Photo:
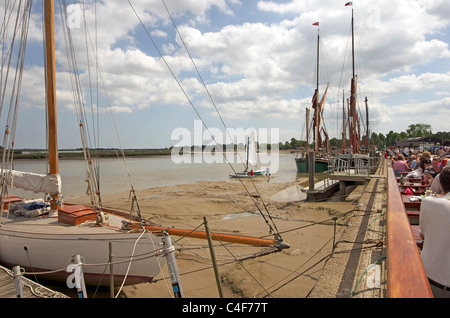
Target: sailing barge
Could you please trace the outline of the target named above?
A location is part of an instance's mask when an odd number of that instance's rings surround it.
[[[323,118],[322,113],[328,89],[328,85],[321,99],[319,101],[319,62],[320,40],[320,35],[318,29],[317,42],[317,62],[316,87],[312,102],[312,108],[314,109],[313,122],[313,141],[315,158],[314,163],[314,172],[323,172],[328,170],[328,159],[318,157],[319,155],[319,149],[322,147],[328,148],[328,136],[322,125]],[[309,154],[309,121],[310,113],[309,109],[306,109],[306,129],[307,135],[306,152],[304,156],[295,158],[296,165],[298,173],[306,173],[310,171],[308,158]],[[320,25],[317,21],[314,25]],[[325,137],[322,137],[322,132]]]

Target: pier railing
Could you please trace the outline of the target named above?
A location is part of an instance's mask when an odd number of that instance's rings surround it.
[[[428,281],[408,218],[407,217],[395,175],[392,167],[388,167],[388,174],[387,221],[387,294],[388,298],[429,298],[433,297]]]
[[[337,172],[344,172],[348,171],[349,166],[349,162],[345,160],[336,158],[329,160],[328,169],[328,170],[330,173]]]
[[[370,157],[367,159],[356,158],[346,159],[334,158],[329,160],[328,170],[330,174],[337,174],[344,175],[342,174],[351,175],[365,175],[369,176],[372,172],[376,171],[379,165],[381,157]]]

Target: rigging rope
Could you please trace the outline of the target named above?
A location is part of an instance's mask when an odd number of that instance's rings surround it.
[[[27,41],[31,11],[31,0],[25,2],[20,1],[17,10],[16,19],[12,33],[11,46],[8,48],[6,56],[2,46],[1,85],[0,116],[3,111],[3,107],[5,103],[7,89],[9,80],[13,81],[10,85],[11,92],[9,98],[9,106],[7,116],[5,120],[6,128],[4,132],[1,168],[1,187],[0,194],[1,198],[7,197],[9,192],[8,188],[10,183],[11,174],[5,175],[4,171],[8,169],[11,170],[13,165],[14,144],[17,121],[22,80],[26,51]],[[8,33],[6,18],[8,16],[8,22],[12,15],[13,7],[8,6],[9,2],[5,4],[5,14],[1,30],[2,36],[2,40],[5,40]],[[15,71],[14,75],[10,75],[10,70],[13,64],[15,65]],[[8,8],[12,12],[8,15]],[[11,62],[15,56],[15,63]],[[6,66],[6,74],[3,73]],[[18,43],[16,49],[16,41]]]
[[[95,110],[92,107],[92,114],[96,110],[97,112],[97,123],[99,120],[99,110],[98,101],[99,97],[98,90],[98,85],[101,83],[105,95],[105,99],[110,115],[111,121],[116,133],[116,138],[119,146],[118,147],[117,157],[121,160],[125,168],[125,179],[128,183],[131,189],[130,192],[133,197],[133,207],[136,206],[138,218],[142,221],[142,217],[139,206],[137,203],[137,198],[123,148],[120,139],[114,117],[110,100],[108,95],[101,65],[98,59],[97,36],[94,45],[88,26],[84,12],[82,9],[85,28],[85,36],[90,39],[85,43],[87,51],[89,44],[94,54],[94,58],[97,70],[96,74],[97,86],[97,106]],[[95,193],[98,201],[97,205],[101,208],[101,200],[99,176],[99,158],[97,158],[97,163],[95,166],[89,151],[89,144],[87,137],[89,134],[89,130],[81,133],[84,141],[84,145],[83,148],[86,154],[86,158],[89,160],[88,177],[92,185],[91,188],[95,189]],[[81,89],[80,92],[74,99],[79,101],[77,110],[79,115],[80,125],[85,126],[79,129],[86,129],[87,123],[82,99],[77,96],[81,96]],[[72,40],[70,36],[70,29],[65,32],[68,34],[68,41],[66,45],[70,48],[69,51],[71,56],[75,57]],[[76,78],[75,83],[77,88],[79,88],[79,76],[76,70],[76,61],[71,73]],[[95,27],[97,27],[97,20],[95,20]],[[63,0],[64,4],[66,8],[66,2]],[[96,133],[99,137],[99,132]],[[88,64],[90,59],[88,57]]]
[[[144,30],[171,74],[185,96],[187,100],[207,131],[209,132],[213,141],[218,145],[218,144],[206,123],[201,115],[198,111],[182,85],[172,70],[164,56],[156,44],[152,37],[130,0],[128,0],[129,5],[138,19]],[[250,179],[261,201],[263,207],[267,215],[271,222],[271,225],[257,203],[258,202],[245,185],[242,178],[237,178],[242,185],[253,202],[268,226],[271,233],[275,235],[278,240],[281,240],[281,237],[271,215],[254,182]],[[168,9],[163,0],[162,1],[171,19],[175,29],[183,44],[206,91],[224,127],[228,134],[229,132],[210,93],[206,86],[200,73],[183,39],[176,26]],[[225,153],[221,152],[225,160],[230,166],[234,173],[237,173],[229,161]]]
[[[85,159],[86,169],[88,188],[87,193],[91,199],[91,204],[94,208],[97,207],[101,210],[101,206],[98,194],[98,185],[95,176],[93,163],[90,152],[89,127],[84,123],[87,123],[87,118],[84,105],[84,98],[78,71],[78,64],[73,43],[71,31],[68,25],[63,22],[63,31],[65,43],[70,76],[75,107],[78,119],[82,146]],[[67,10],[67,5],[65,0],[60,0],[60,15],[62,21],[68,21]],[[88,59],[88,65],[89,63],[89,57]]]

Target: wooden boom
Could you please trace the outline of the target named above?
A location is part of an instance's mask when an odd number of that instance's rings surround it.
[[[268,239],[252,237],[236,235],[219,233],[211,233],[211,239],[213,240],[232,243],[236,243],[257,246],[275,246],[281,249],[288,248],[289,245],[280,241],[273,239]],[[161,226],[155,226],[145,225],[144,227],[148,230],[155,233],[164,231],[170,235],[191,237],[189,238],[207,239],[207,233],[204,231],[196,231],[184,229],[174,228],[169,228]]]

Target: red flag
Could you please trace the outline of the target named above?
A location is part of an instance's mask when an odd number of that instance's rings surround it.
[[[346,6],[352,6],[352,2],[349,2],[344,5]]]
[[[318,26],[319,26],[319,22],[316,22],[311,25]]]

